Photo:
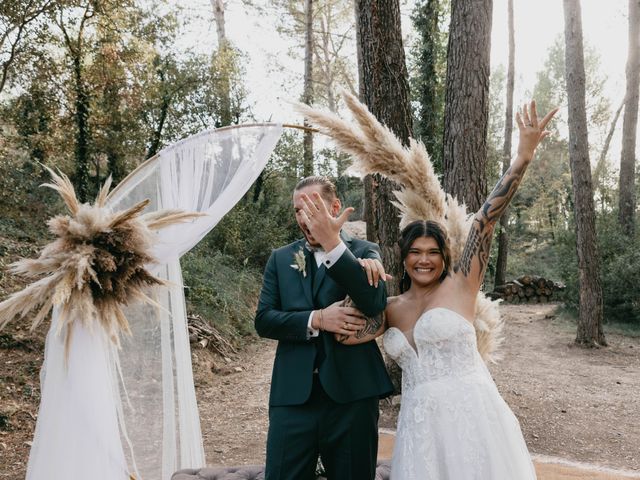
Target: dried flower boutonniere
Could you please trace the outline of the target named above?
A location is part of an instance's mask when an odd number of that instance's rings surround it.
[[[307,274],[306,269],[306,260],[302,246],[300,250],[293,255],[295,263],[290,265],[293,269],[300,271],[305,279]]]

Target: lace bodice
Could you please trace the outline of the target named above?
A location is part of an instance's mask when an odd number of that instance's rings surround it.
[[[475,329],[466,319],[452,310],[438,307],[424,312],[418,319],[413,329],[414,349],[403,332],[396,328],[391,328],[383,335],[386,352],[397,361],[403,370],[402,399],[392,464],[391,478],[406,480],[489,480],[534,480],[536,475],[516,418],[500,395],[477,349]]]
[[[403,394],[409,393],[415,386],[425,383],[453,377],[457,378],[484,372],[482,361],[477,351],[475,329],[465,318],[449,309],[438,307],[425,311],[416,322],[413,332],[416,349],[412,347],[404,333],[394,327],[389,328],[384,337],[384,346],[386,351],[403,369]]]

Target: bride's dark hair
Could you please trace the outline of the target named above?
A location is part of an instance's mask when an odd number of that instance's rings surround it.
[[[451,254],[448,242],[448,238],[444,228],[439,223],[428,220],[418,220],[407,225],[401,232],[399,243],[402,263],[407,256],[412,245],[417,238],[426,237],[434,238],[438,246],[439,251],[443,258],[444,268],[439,280],[441,282],[447,277],[451,261]],[[400,285],[401,294],[406,291],[411,287],[411,280],[404,270]]]

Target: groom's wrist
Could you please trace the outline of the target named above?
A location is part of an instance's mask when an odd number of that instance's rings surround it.
[[[319,312],[314,310],[310,312],[307,328],[308,337],[310,338],[319,336],[319,325],[317,313]]]
[[[330,269],[342,256],[347,247],[341,239],[339,242],[333,249],[324,251],[326,252],[323,261],[325,268]]]
[[[324,330],[324,320],[323,309],[319,309],[311,312],[309,324],[310,328],[317,332]]]
[[[326,252],[330,252],[338,246],[342,241],[339,235],[334,236],[336,237],[332,237],[322,243],[322,246],[325,251]]]

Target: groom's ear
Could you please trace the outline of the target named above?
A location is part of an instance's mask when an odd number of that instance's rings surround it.
[[[332,201],[331,206],[331,211],[330,209],[331,216],[335,218],[339,215],[341,208],[341,204],[340,199],[336,198]]]

